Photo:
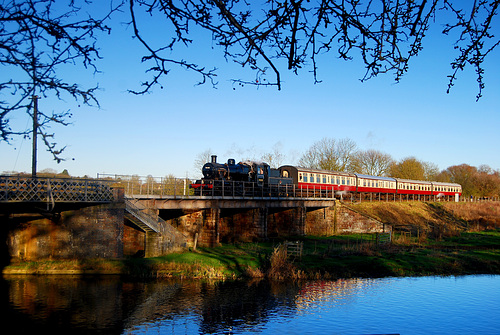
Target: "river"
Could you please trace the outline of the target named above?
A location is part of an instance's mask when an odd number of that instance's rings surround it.
[[[0,280],[3,327],[17,334],[47,333],[52,334],[251,334],[259,333],[266,334],[500,334],[500,276],[476,275],[476,276],[363,279],[351,279],[331,281],[306,281],[298,283],[273,283],[266,281],[235,281],[215,282],[184,280],[129,281],[113,276],[83,278],[68,276],[8,276]]]

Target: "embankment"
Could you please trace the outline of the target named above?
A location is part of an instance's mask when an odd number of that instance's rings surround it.
[[[132,258],[119,260],[50,261],[12,264],[3,269],[3,274],[118,274],[136,277],[233,278],[246,278],[267,277],[277,279],[307,279],[364,277],[442,275],[489,274],[500,274],[500,203],[491,202],[477,203],[443,203],[397,202],[377,203],[347,204],[356,210],[394,227],[392,243],[381,245],[369,234],[322,236],[306,236],[288,237],[303,245],[301,256],[291,258],[279,253],[283,240],[277,239],[259,243],[224,244],[213,248],[199,248],[155,258]]]

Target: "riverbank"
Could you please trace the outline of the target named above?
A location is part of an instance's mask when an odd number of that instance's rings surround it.
[[[245,278],[302,279],[322,278],[327,279],[363,277],[446,275],[488,274],[500,274],[500,202],[464,203],[383,202],[365,202],[356,204],[345,204],[355,210],[390,225],[394,230],[391,243],[381,244],[374,234],[336,235],[327,237],[305,236],[288,238],[302,246],[301,255],[285,255],[284,240],[275,239],[260,243],[223,244],[214,248],[198,248],[155,258],[131,258],[116,260],[96,259],[26,262],[11,264],[2,269],[4,274],[19,274],[122,275],[134,277],[155,278],[165,277],[234,279]]]
[[[216,279],[269,278],[280,280],[291,279],[327,279],[365,277],[449,275],[488,274],[500,274],[500,229],[480,232],[466,232],[438,240],[415,236],[406,233],[394,234],[392,243],[378,244],[374,235],[365,234],[324,237],[301,237],[293,240],[303,247],[300,255],[286,255],[286,249],[282,240],[276,240],[264,243],[225,244],[214,248],[199,248],[155,258],[132,258],[121,260],[96,260],[28,262],[9,265],[2,270],[4,274],[24,274],[121,275],[144,278],[161,278],[170,277]]]

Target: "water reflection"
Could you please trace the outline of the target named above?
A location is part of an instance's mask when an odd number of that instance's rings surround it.
[[[48,332],[55,333],[149,334],[168,333],[178,334],[263,333],[284,333],[297,334],[323,332],[343,334],[392,333],[442,333],[451,329],[456,332],[494,333],[500,329],[498,318],[500,295],[500,276],[477,276],[454,278],[357,279],[332,281],[315,281],[300,283],[271,283],[267,281],[233,282],[172,281],[124,281],[118,277],[84,278],[65,276],[22,277],[13,275],[1,281],[5,327],[14,326],[18,333]]]

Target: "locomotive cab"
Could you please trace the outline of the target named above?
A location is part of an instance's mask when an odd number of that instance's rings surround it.
[[[269,173],[269,167],[268,165],[264,163],[265,164],[256,164],[255,168],[257,173],[256,174],[255,182],[256,182],[258,186],[262,186],[267,182]]]

